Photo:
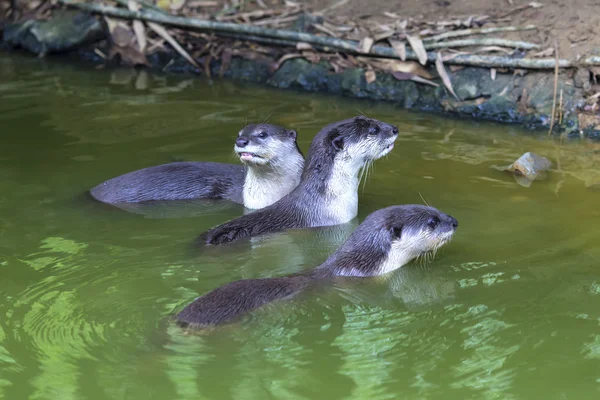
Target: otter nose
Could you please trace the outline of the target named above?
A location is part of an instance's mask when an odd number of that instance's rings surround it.
[[[453,217],[449,215],[448,214],[449,221],[455,229],[456,229],[458,225],[458,220]]]
[[[242,148],[246,146],[249,142],[249,140],[245,138],[240,137],[236,140],[236,144],[237,146]]]
[[[399,132],[397,127],[396,126],[392,126],[392,133],[393,135],[397,135],[398,133]]]

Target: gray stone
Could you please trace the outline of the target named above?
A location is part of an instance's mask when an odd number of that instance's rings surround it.
[[[40,55],[62,52],[74,49],[86,44],[106,38],[107,32],[105,24],[93,16],[87,13],[67,10],[62,10],[53,15],[53,18],[47,21],[29,20],[5,26],[3,38],[4,43],[13,47],[21,47],[33,53]]]

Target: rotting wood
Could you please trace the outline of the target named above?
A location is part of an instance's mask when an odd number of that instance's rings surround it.
[[[359,54],[358,41],[319,36],[303,32],[265,28],[233,23],[220,22],[175,16],[145,9],[134,12],[124,9],[107,6],[99,4],[82,3],[72,0],[56,0],[61,4],[78,8],[92,12],[124,19],[137,19],[195,30],[206,31],[223,36],[234,34],[241,35],[240,39],[267,43],[267,38],[272,44],[276,40],[282,45],[294,45],[299,42],[306,42],[323,51],[342,50],[352,54]],[[540,69],[564,68],[584,66],[600,65],[600,57],[590,57],[584,60],[574,62],[569,60],[548,58],[538,59],[523,58],[519,59],[501,56],[485,56],[466,54],[462,54],[443,61],[447,64],[462,65],[481,67]],[[398,55],[393,48],[385,46],[373,46],[367,55],[398,59]],[[417,56],[413,51],[406,49],[406,60],[418,60]],[[427,61],[434,63],[436,59],[436,52],[427,52]]]

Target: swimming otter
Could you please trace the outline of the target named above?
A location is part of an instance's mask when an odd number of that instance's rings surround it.
[[[358,213],[358,197],[359,171],[368,164],[390,152],[398,135],[398,127],[373,119],[359,116],[327,125],[316,135],[311,144],[300,182],[294,190],[272,205],[217,226],[200,236],[200,240],[207,244],[220,244],[234,241],[247,237],[289,229],[336,225],[351,221]]]
[[[184,308],[175,318],[180,326],[206,327],[227,322],[271,302],[292,297],[311,285],[340,277],[372,277],[382,275],[398,269],[417,257],[434,254],[437,250],[451,239],[458,225],[457,219],[432,207],[417,205],[404,205],[384,208],[369,214],[343,245],[322,264],[314,269],[304,273],[277,278],[251,279],[232,282],[198,298]]]
[[[295,188],[299,183],[304,163],[304,157],[296,142],[297,132],[279,126],[268,124],[253,124],[247,126],[239,132],[234,149],[245,166],[210,162],[175,162],[142,169],[113,178],[91,189],[90,193],[96,199],[102,202],[112,204],[167,200],[210,199],[225,199],[241,204],[250,209],[259,209],[274,203]]]

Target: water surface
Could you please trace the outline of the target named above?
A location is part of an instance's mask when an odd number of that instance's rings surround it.
[[[210,85],[202,80],[117,70],[107,71],[3,54],[0,63],[0,399],[474,399],[589,399],[600,396],[600,233],[599,148],[585,143],[560,144],[508,126],[442,119],[385,105],[218,82]],[[199,295],[235,279],[284,275],[320,264],[352,230],[352,225],[315,233],[303,231],[278,234],[220,251],[196,251],[190,244],[200,232],[243,213],[241,206],[188,203],[123,210],[95,203],[84,192],[108,178],[140,168],[176,160],[236,162],[231,148],[237,131],[246,123],[266,120],[298,130],[303,152],[321,126],[362,112],[398,126],[401,133],[394,151],[378,163],[360,191],[359,223],[371,211],[390,205],[426,201],[460,220],[455,239],[428,266],[409,265],[383,279],[316,293],[254,313],[241,323],[205,336],[183,335],[167,318]],[[492,167],[509,164],[527,150],[550,158],[556,166],[549,179],[526,188]]]

